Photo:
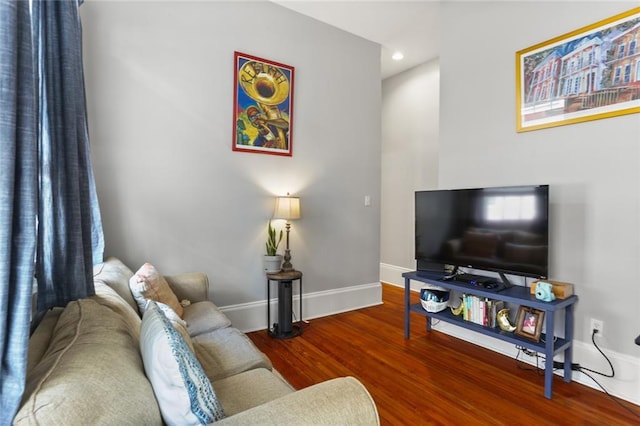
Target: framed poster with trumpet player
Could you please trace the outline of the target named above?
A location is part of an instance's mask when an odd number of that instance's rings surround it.
[[[234,111],[233,116],[234,124],[233,151],[241,151],[286,156],[292,156],[293,93],[294,89],[294,67],[242,53],[236,51],[234,55]]]

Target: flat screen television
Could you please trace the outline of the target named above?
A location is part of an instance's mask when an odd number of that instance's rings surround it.
[[[448,265],[498,272],[507,285],[505,274],[541,278],[548,277],[549,185],[530,185],[526,186],[496,187],[464,189],[417,191],[415,195],[415,255],[418,271],[434,270],[434,265],[444,271],[444,265]]]

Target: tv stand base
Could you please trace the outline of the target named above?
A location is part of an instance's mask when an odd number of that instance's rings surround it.
[[[410,333],[410,313],[414,312],[426,317],[426,330],[431,332],[432,318],[462,327],[466,329],[544,354],[547,361],[545,365],[545,379],[544,394],[546,398],[552,398],[552,384],[555,364],[551,362],[556,354],[564,354],[564,380],[569,383],[572,379],[572,363],[574,319],[573,308],[578,299],[577,295],[572,295],[564,299],[557,299],[551,302],[545,302],[537,299],[529,293],[528,288],[520,286],[511,286],[499,292],[493,292],[483,288],[470,286],[466,284],[442,280],[442,273],[431,273],[419,271],[414,271],[401,274],[405,280],[405,300],[404,337],[408,340]],[[411,292],[410,284],[411,280],[435,285],[453,291],[541,310],[545,312],[545,326],[544,333],[538,342],[523,337],[513,333],[463,320],[461,317],[453,315],[449,309],[439,312],[428,312],[422,308],[421,303],[411,304],[410,296]],[[555,312],[564,312],[564,337],[555,335]]]

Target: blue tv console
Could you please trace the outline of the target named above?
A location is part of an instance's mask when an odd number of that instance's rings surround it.
[[[573,308],[578,299],[576,294],[564,299],[557,299],[551,302],[545,302],[537,299],[529,293],[529,289],[521,286],[514,286],[498,292],[453,281],[443,281],[443,273],[414,271],[401,274],[405,281],[405,310],[404,333],[405,339],[409,339],[410,325],[410,312],[416,312],[426,317],[426,330],[431,332],[431,320],[435,319],[443,321],[495,338],[545,354],[546,359],[545,368],[545,387],[544,394],[546,398],[552,398],[552,385],[554,365],[553,359],[556,354],[564,353],[564,380],[569,383],[572,379],[572,346],[574,321]],[[504,331],[499,328],[488,327],[464,320],[460,317],[452,314],[449,309],[435,313],[425,311],[420,303],[410,304],[410,284],[411,280],[435,285],[458,292],[529,307],[544,311],[546,324],[540,342],[536,342],[511,332]],[[554,336],[554,313],[558,311],[564,311],[564,338]]]

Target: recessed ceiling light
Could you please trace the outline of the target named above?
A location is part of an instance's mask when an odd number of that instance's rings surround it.
[[[403,59],[404,57],[403,53],[399,51],[393,52],[392,59],[398,61]]]

